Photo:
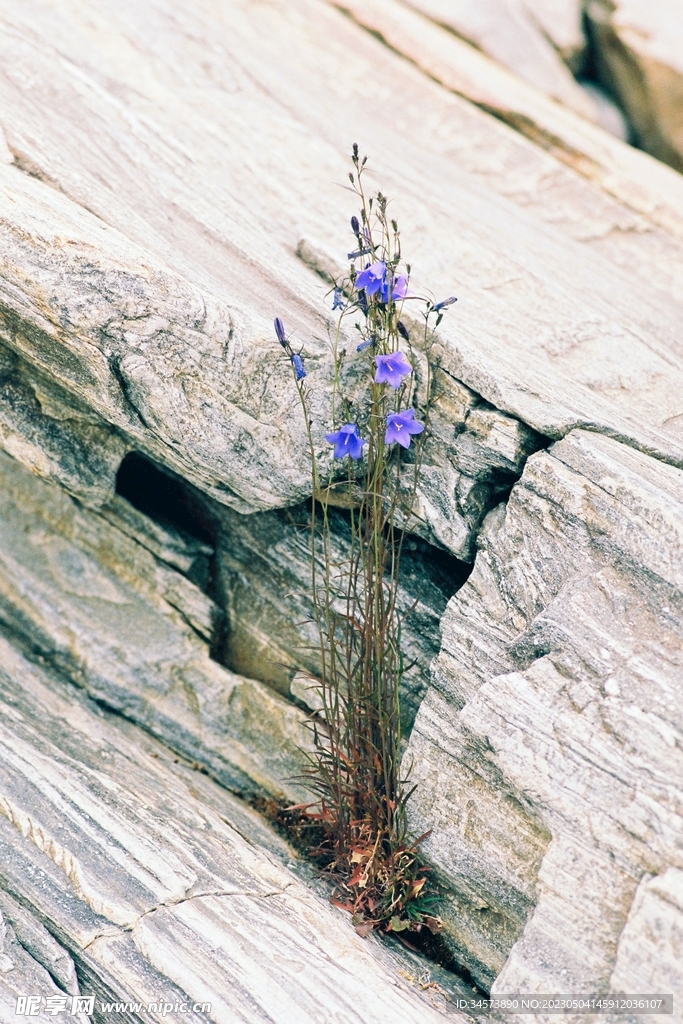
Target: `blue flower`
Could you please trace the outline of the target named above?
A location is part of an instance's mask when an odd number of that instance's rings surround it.
[[[363,341],[357,345],[357,352],[362,352],[373,344],[374,340],[372,337]]]
[[[404,275],[400,275],[393,278],[392,287],[391,298],[395,301],[402,299],[406,296],[408,288],[408,278]],[[389,289],[388,276],[386,273],[381,289],[381,297],[384,304],[388,303],[389,299]]]
[[[367,295],[370,296],[380,291],[384,282],[386,271],[386,264],[382,261],[377,261],[360,272],[355,279],[355,286],[357,290],[364,289]]]
[[[377,369],[375,379],[375,384],[387,383],[393,388],[399,388],[402,382],[402,378],[412,373],[412,368],[410,364],[401,351],[384,355],[375,356],[375,361]]]
[[[343,309],[345,308],[345,304],[342,297],[343,293],[341,288],[337,287],[334,291],[333,303],[332,308],[333,311],[339,308]]]
[[[412,435],[420,434],[424,429],[424,424],[414,420],[414,410],[410,408],[402,412],[396,413],[392,413],[387,416],[387,423],[385,437],[385,441],[386,445],[396,442],[404,448],[409,448]]]
[[[408,287],[408,278],[404,275],[392,276],[391,297],[389,293],[389,279],[390,275],[385,261],[376,261],[358,274],[355,280],[355,286],[357,290],[364,290],[368,296],[378,293],[381,300],[384,304],[388,303],[390,298],[394,300],[399,300],[405,297]]]
[[[294,368],[296,380],[299,381],[305,377],[306,377],[306,373],[302,357],[298,354],[292,354],[291,361]]]
[[[432,312],[437,311],[437,312],[458,301],[456,296],[452,296],[432,306]]]
[[[334,457],[338,459],[343,458],[347,455],[356,460],[361,458],[362,452],[362,448],[367,442],[359,436],[357,424],[347,424],[339,429],[339,431],[325,435],[328,442],[334,445]]]

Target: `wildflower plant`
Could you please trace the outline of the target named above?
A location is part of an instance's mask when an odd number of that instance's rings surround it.
[[[409,294],[410,266],[403,263],[400,233],[382,192],[367,196],[362,179],[366,162],[354,144],[349,180],[361,209],[350,221],[355,244],[349,255],[349,273],[332,290],[332,308],[340,313],[333,346],[334,374],[331,429],[324,436],[339,464],[328,483],[321,482],[310,408],[308,381],[301,353],[294,351],[280,318],[275,319],[275,333],[290,362],[301,403],[310,449],[313,491],[311,526],[312,603],[319,642],[320,678],[314,683],[322,710],[311,720],[314,743],[303,774],[316,802],[295,809],[317,824],[321,838],[316,852],[336,881],[334,901],[351,912],[358,932],[439,929],[418,848],[422,839],[409,836],[406,809],[412,790],[401,770],[402,748],[400,686],[404,665],[401,649],[402,618],[397,605],[404,526],[411,518],[419,477],[423,442],[428,433],[428,407],[417,409],[416,356],[403,315],[407,302],[417,303],[423,320],[419,341],[428,358],[432,326],[437,326],[454,296],[439,303]],[[349,320],[356,334],[354,375],[366,383],[347,395],[342,380],[348,353],[340,344]],[[330,507],[344,506],[350,519],[348,548],[342,560],[332,542]]]

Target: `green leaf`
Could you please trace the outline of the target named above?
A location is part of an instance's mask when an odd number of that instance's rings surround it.
[[[402,919],[396,916],[393,916],[390,921],[388,930],[396,932],[400,932],[409,928],[410,928],[410,920]]]

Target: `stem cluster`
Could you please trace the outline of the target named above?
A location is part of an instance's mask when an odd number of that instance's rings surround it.
[[[415,365],[408,331],[401,319],[403,304],[416,298],[407,294],[410,266],[400,275],[401,241],[397,222],[389,217],[387,198],[378,192],[368,198],[362,181],[365,162],[354,145],[350,185],[360,204],[360,218],[350,220],[356,243],[348,276],[336,284],[334,305],[342,308],[334,344],[334,427],[356,425],[363,444],[363,456],[346,458],[346,475],[321,485],[313,438],[306,380],[295,372],[310,445],[313,483],[311,530],[312,600],[320,647],[321,676],[311,684],[320,694],[321,713],[311,719],[315,745],[303,774],[317,802],[299,809],[322,828],[323,839],[315,853],[326,862],[337,883],[335,900],[354,914],[354,923],[363,934],[374,927],[386,930],[439,926],[430,909],[435,899],[424,893],[427,877],[417,852],[420,840],[409,837],[405,810],[412,791],[401,771],[402,747],[400,693],[403,664],[401,649],[402,619],[397,602],[404,531],[398,527],[410,518],[415,499],[425,432],[411,445],[409,464],[401,444],[389,441],[387,416],[412,410],[415,396]],[[340,349],[342,323],[352,316],[358,339],[357,356],[368,368],[368,384],[361,397],[349,398],[341,385],[346,352]],[[407,346],[411,370],[391,384],[376,382],[377,357],[399,354]],[[332,542],[331,507],[346,507],[349,525],[347,548],[342,559]],[[424,346],[428,348],[430,314],[440,317],[442,308],[427,300],[423,302]],[[376,275],[368,285],[370,267]]]

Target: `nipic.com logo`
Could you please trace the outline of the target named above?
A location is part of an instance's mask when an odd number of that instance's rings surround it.
[[[33,995],[22,995],[17,997],[15,1017],[29,1017],[38,1016],[42,1011],[47,1015],[56,1017],[61,1014],[73,1017],[81,1015],[92,1016],[96,1010],[98,1014],[118,1014],[130,1012],[135,1013],[145,1012],[156,1014],[163,1018],[174,1014],[195,1013],[211,1014],[211,1003],[207,1002],[155,1001],[147,1003],[137,1002],[120,1002],[101,1000],[96,1001],[96,996],[79,996],[55,995],[44,998]]]
[[[63,1013],[73,1016],[80,1014],[92,1015],[94,1011],[95,996],[77,996],[57,995],[44,998],[34,995],[22,995],[17,997],[15,1016],[31,1017],[39,1015],[42,1008],[47,1015],[54,1016]]]

